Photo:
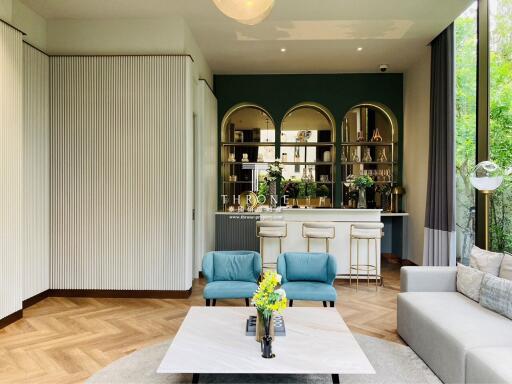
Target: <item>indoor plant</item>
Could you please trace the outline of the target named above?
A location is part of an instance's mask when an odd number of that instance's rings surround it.
[[[275,272],[271,271],[266,271],[257,289],[251,301],[257,310],[256,339],[262,343],[263,358],[269,358],[274,357],[271,349],[273,326],[272,316],[275,311],[282,312],[286,307],[287,303],[286,292],[282,289],[275,289],[281,283],[281,276]]]
[[[374,182],[372,178],[367,175],[363,175],[355,178],[353,183],[357,187],[359,192],[358,203],[357,208],[364,209],[367,207],[366,200],[366,188],[368,188],[374,185]]]
[[[292,199],[292,208],[299,208],[297,200],[299,193],[299,183],[296,181],[292,180],[288,180],[284,188],[284,194],[288,196],[288,197]]]
[[[269,199],[269,205],[274,209],[277,205],[278,198],[277,193],[277,186],[279,182],[283,179],[282,173],[283,167],[279,159],[275,159],[273,163],[269,164],[267,175],[265,177],[265,181],[268,185]]]

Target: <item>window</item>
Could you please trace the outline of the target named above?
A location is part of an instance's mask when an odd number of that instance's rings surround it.
[[[477,4],[476,2],[455,21],[455,66],[456,88],[456,200],[457,259],[464,263],[468,262],[470,249],[474,243],[475,233],[475,191],[469,180],[469,175],[475,166],[476,158],[476,90],[477,68]]]
[[[511,167],[512,163],[512,0],[489,0],[490,14],[489,32],[490,68],[490,109],[489,148],[490,158],[503,168]],[[492,196],[490,218],[491,228],[490,232],[491,248],[497,251],[512,251],[512,184],[510,177],[506,177],[502,185]]]

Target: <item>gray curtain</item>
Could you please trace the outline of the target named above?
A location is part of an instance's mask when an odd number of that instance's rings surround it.
[[[424,239],[424,265],[431,265],[440,266],[455,265],[456,261],[455,238],[455,126],[454,53],[454,28],[453,23],[431,42],[431,69],[430,122],[429,168]]]

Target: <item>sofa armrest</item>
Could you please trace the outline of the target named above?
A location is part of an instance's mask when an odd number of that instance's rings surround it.
[[[457,268],[453,267],[407,266],[409,267],[402,267],[400,273],[401,292],[456,292],[456,284]]]

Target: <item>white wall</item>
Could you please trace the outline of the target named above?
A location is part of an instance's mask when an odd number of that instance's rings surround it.
[[[423,262],[423,245],[427,188],[429,142],[430,88],[430,49],[428,46],[421,58],[404,73],[404,159],[403,163],[406,209],[409,214],[409,259],[420,266]]]
[[[15,27],[27,34],[22,39],[40,49],[45,50],[46,48],[46,34],[47,24],[45,19],[26,6],[19,0],[0,0],[0,19],[1,19],[15,26]]]
[[[24,69],[23,84],[23,204],[24,221],[23,268],[23,299],[27,299],[49,289],[49,198],[49,134],[49,57],[24,43],[23,52],[23,65]]]
[[[137,57],[116,56],[112,57],[54,57],[50,58],[51,115],[51,289],[171,290],[188,290],[192,285],[193,243],[192,233],[193,183],[193,105],[191,61],[188,57],[153,56]]]
[[[0,22],[0,320],[22,308],[22,275],[23,253],[22,245],[23,241],[22,234],[23,166],[23,66],[22,60],[23,56],[22,35],[4,23]]]
[[[195,152],[195,237],[194,242],[195,246],[194,277],[202,268],[202,258],[207,252],[215,250],[215,213],[217,209],[217,132],[217,100],[205,81],[199,81],[196,86],[196,108],[194,154]]]

